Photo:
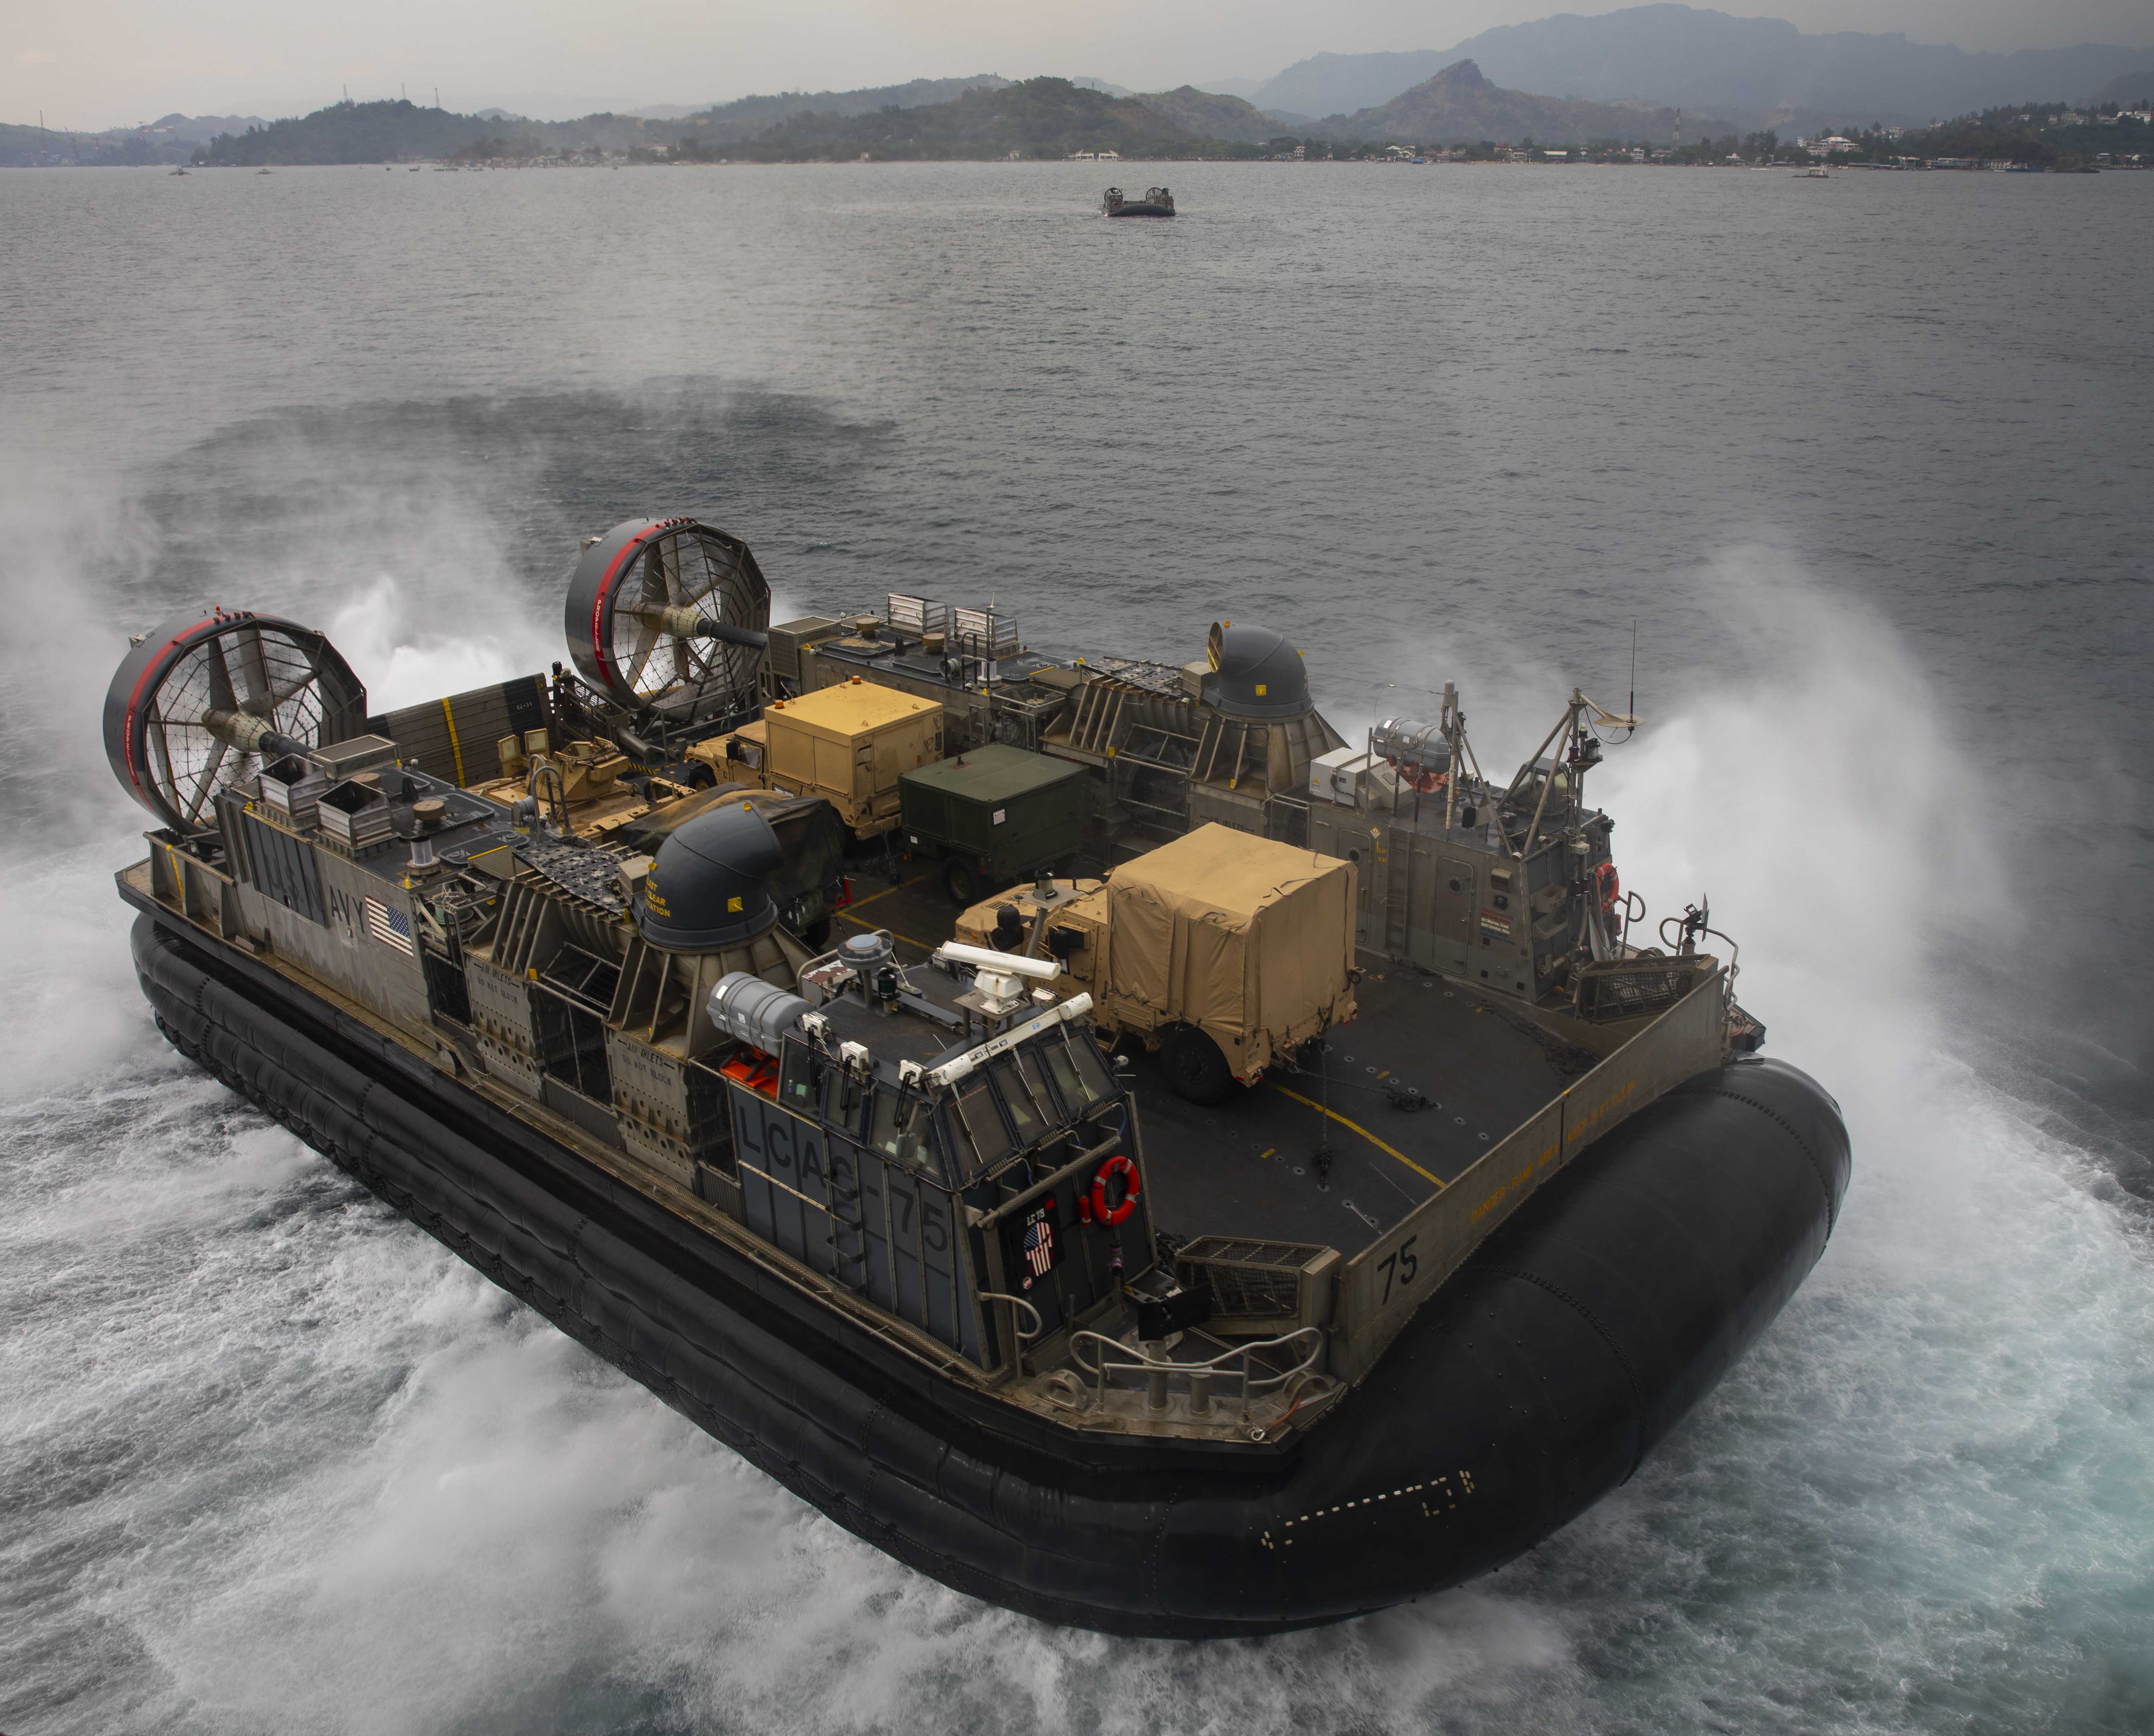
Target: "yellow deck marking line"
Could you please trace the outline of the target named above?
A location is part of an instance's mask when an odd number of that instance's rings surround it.
[[[894,938],[931,953],[936,950],[935,944],[922,942],[896,930],[888,930]],[[876,926],[865,919],[854,917],[851,913],[855,906],[837,911],[834,914],[840,919],[851,921],[862,928],[872,929]]]
[[[466,787],[467,780],[459,739],[449,701],[445,697],[440,702],[447,725],[459,787]]]
[[[1274,1087],[1285,1095],[1308,1106],[1317,1108],[1330,1118],[1358,1134],[1441,1189],[1448,1185],[1396,1149],[1350,1120],[1283,1085],[1274,1084]]]
[[[854,910],[894,892],[917,884],[929,877],[924,874],[898,883],[865,898],[857,899],[845,907],[846,911]]]

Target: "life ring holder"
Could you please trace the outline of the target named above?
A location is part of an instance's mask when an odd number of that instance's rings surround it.
[[[1092,1222],[1112,1227],[1123,1223],[1133,1214],[1141,1190],[1141,1177],[1129,1156],[1119,1152],[1107,1156],[1094,1176],[1090,1192]],[[1119,1176],[1125,1189],[1120,1202],[1110,1209],[1106,1202],[1107,1183],[1110,1176]]]
[[[1602,862],[1589,871],[1604,915],[1611,915],[1616,904],[1622,896],[1618,873],[1613,862]]]

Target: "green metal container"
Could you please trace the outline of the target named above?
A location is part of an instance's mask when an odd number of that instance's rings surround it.
[[[944,887],[962,906],[1074,854],[1082,839],[1087,803],[1085,767],[1006,745],[991,744],[903,774],[900,779],[901,833],[911,851],[942,859]]]

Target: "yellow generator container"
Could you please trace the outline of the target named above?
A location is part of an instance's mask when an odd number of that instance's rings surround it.
[[[901,774],[943,758],[944,709],[939,702],[855,679],[768,705],[762,719],[768,747],[762,782],[768,787],[829,799],[855,835],[865,839],[891,830],[899,823]]]

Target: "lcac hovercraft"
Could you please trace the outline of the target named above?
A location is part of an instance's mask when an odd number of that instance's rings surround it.
[[[155,817],[148,856],[119,874],[142,986],[171,1040],[494,1280],[855,1534],[947,1585],[1046,1619],[1139,1636],[1226,1636],[1330,1622],[1452,1585],[1512,1559],[1617,1486],[1769,1325],[1820,1253],[1848,1179],[1848,1145],[1835,1104],[1796,1068],[1766,1057],[1702,917],[1641,948],[1585,785],[1613,719],[1581,695],[1512,779],[1483,777],[1453,695],[1432,725],[1392,724],[1352,752],[1313,713],[1298,658],[1277,634],[1222,626],[1190,668],[1023,653],[1016,642],[933,646],[952,717],[1021,717],[1032,746],[1090,767],[1146,758],[1182,779],[1161,842],[1116,830],[1097,877],[1038,881],[961,919],[924,883],[839,915],[837,945],[811,949],[781,917],[789,851],[760,789],[696,789],[630,761],[616,727],[666,756],[732,722],[771,677],[749,602],[693,613],[662,569],[595,652],[637,672],[625,698],[538,677],[373,717],[355,674],[319,632],[270,615],[210,610],[145,635],[115,677],[105,728],[114,771]],[[1319,997],[1329,1026],[1189,1102],[1166,1054],[1236,1049],[1284,995]],[[824,641],[824,675],[869,682],[925,650],[918,598]],[[786,692],[818,679],[811,626],[768,628]],[[695,646],[745,653],[702,692]]]

